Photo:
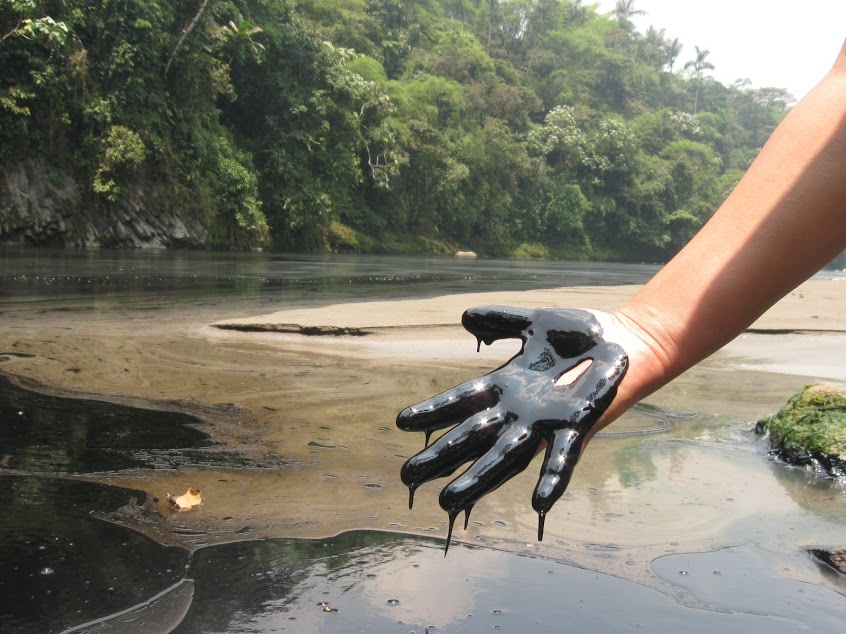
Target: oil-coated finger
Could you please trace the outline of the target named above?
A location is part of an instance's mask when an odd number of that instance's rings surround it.
[[[401,470],[401,478],[404,484],[414,489],[431,480],[450,475],[462,465],[476,459],[491,449],[507,419],[505,413],[496,407],[476,414],[443,435],[431,445],[406,461]]]
[[[494,383],[494,374],[470,380],[433,397],[402,410],[397,417],[396,424],[403,431],[424,431],[428,433],[434,430],[442,429],[458,423],[483,410],[495,406],[498,402],[501,391]]]
[[[555,431],[547,447],[538,482],[533,493],[532,502],[533,508],[543,517],[566,490],[572,476],[573,471],[580,455],[585,436],[583,432],[568,428],[563,428]],[[542,528],[539,532],[539,539],[542,539]]]
[[[514,425],[502,434],[492,448],[456,479],[451,482],[442,490],[439,500],[441,506],[451,516],[474,505],[484,495],[496,489],[512,477],[526,468],[534,456],[537,445],[541,440],[539,431],[524,425]]]
[[[534,311],[510,307],[498,306],[484,306],[468,309],[462,316],[462,324],[466,330],[475,336],[479,342],[484,342],[489,345],[495,341],[503,339],[519,338],[525,340],[527,336],[527,331],[531,325]]]

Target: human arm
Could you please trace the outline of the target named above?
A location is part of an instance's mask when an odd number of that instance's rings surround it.
[[[632,405],[731,341],[783,296],[826,264],[846,247],[846,43],[828,74],[782,121],[728,199],[686,247],[639,291],[636,296],[602,325],[626,349],[631,360],[629,372],[620,386],[617,398],[593,431],[606,426]]]

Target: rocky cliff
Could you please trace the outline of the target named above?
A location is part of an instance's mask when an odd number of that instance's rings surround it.
[[[203,247],[208,241],[208,231],[198,220],[182,217],[164,201],[138,187],[127,192],[118,208],[106,214],[86,204],[81,189],[70,176],[47,166],[43,160],[28,159],[5,167],[0,175],[0,245],[42,245],[76,247]]]

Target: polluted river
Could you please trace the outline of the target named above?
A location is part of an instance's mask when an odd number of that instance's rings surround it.
[[[813,548],[846,546],[846,485],[775,460],[752,428],[803,386],[821,379],[844,380],[843,274],[821,274],[790,297],[784,312],[672,382],[598,435],[585,452],[567,491],[546,517],[543,541],[537,541],[537,516],[530,503],[541,460],[477,503],[466,528],[457,521],[447,557],[443,555],[449,520],[437,502],[446,478],[420,486],[411,510],[399,470],[422,446],[422,436],[398,430],[395,419],[402,408],[501,365],[520,348],[513,340],[481,347],[458,324],[462,310],[479,304],[615,308],[658,270],[658,266],[423,257],[32,250],[6,248],[0,256],[0,632],[364,632],[373,633],[623,631],[686,632],[841,632],[846,618],[846,578],[808,554]],[[183,511],[168,499],[199,489],[203,502]],[[794,314],[825,327],[784,325]]]

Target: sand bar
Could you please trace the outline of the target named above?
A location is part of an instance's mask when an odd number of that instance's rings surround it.
[[[582,307],[611,311],[622,305],[638,291],[639,285],[593,286],[541,290],[447,295],[434,298],[340,304],[327,307],[286,310],[242,319],[223,320],[213,324],[214,328],[230,331],[311,335],[327,335],[336,342],[359,339],[357,347],[410,357],[431,356],[463,356],[473,352],[472,341],[459,325],[460,315],[467,307],[483,305]],[[846,287],[840,280],[810,280],[790,293],[752,324],[746,332],[723,349],[716,363],[732,361],[739,367],[846,381],[846,338]]]
[[[368,302],[340,304],[328,307],[286,310],[258,316],[217,322],[214,326],[286,332],[298,332],[311,329],[331,334],[338,332],[381,333],[390,329],[409,329],[456,326],[463,310],[471,306],[486,305],[505,305],[521,307],[581,307],[610,311],[620,306],[637,292],[639,285],[591,286],[517,292],[498,292],[448,295],[425,299]],[[846,320],[844,286],[837,280],[810,280],[786,296],[752,325],[751,330],[780,332],[807,331],[846,332]]]

